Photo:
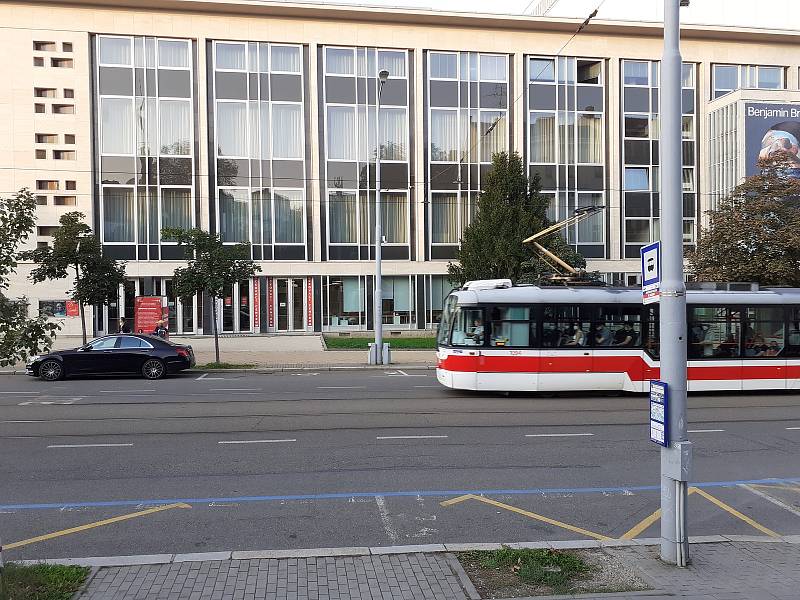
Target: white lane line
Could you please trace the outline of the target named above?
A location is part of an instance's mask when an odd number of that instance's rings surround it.
[[[317,389],[364,389],[367,387],[365,386],[317,386]]]
[[[212,391],[223,392],[221,391],[230,392],[250,392],[261,391],[263,388],[212,388],[208,391]]]
[[[414,388],[437,388],[442,387],[441,385],[415,385]]]
[[[381,521],[384,527],[385,533],[392,544],[396,543],[399,537],[398,532],[392,521],[387,509],[385,499],[383,496],[376,496],[375,500]]]
[[[247,444],[270,443],[283,443],[296,442],[296,439],[266,439],[264,440],[234,440],[218,441],[217,444]]]
[[[771,503],[789,512],[798,517],[800,517],[800,511],[788,504],[780,500],[773,497],[768,494],[746,484],[739,484],[739,486],[766,500]]]
[[[786,430],[800,430],[800,427],[787,427]]]
[[[706,433],[723,432],[726,430],[722,429],[697,429],[695,430],[687,430],[687,433]]]
[[[593,436],[593,433],[544,433],[540,434],[525,434],[525,437],[576,437]]]
[[[0,391],[0,394],[11,394],[15,395],[28,394],[39,394],[42,392],[38,391]]]
[[[58,448],[83,448],[106,447],[131,447],[135,444],[131,443],[107,443],[105,444],[64,444],[48,445],[47,448],[55,449]]]
[[[99,390],[99,393],[128,393],[149,392],[156,392],[156,389],[135,389],[133,390]]]
[[[203,374],[196,378],[194,379],[197,380],[201,380],[207,377],[208,375],[208,373],[203,373]]]
[[[376,440],[387,440],[410,439],[439,439],[448,438],[448,435],[408,435],[404,436],[376,436]]]

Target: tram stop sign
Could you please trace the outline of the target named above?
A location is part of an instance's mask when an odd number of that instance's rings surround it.
[[[660,242],[656,242],[640,248],[643,304],[657,303],[660,298]]]
[[[651,380],[650,385],[650,437],[651,441],[665,447],[669,447],[670,445],[668,422],[668,387],[667,383],[656,380]]]

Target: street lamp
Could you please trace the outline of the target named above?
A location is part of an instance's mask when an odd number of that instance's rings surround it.
[[[375,338],[373,350],[370,355],[370,364],[383,364],[384,360],[382,323],[382,294],[381,253],[382,237],[380,157],[381,152],[380,141],[380,117],[381,95],[384,86],[389,76],[389,70],[383,69],[378,73],[378,89],[376,115],[377,129],[376,152],[376,190],[375,213],[375,275],[374,298],[374,316]]]

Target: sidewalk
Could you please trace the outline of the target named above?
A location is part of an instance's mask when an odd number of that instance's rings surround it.
[[[95,566],[91,579],[75,600],[137,600],[141,599],[216,600],[476,600],[480,598],[453,554],[445,551],[447,546],[415,547],[363,548],[220,553],[88,559],[74,561]],[[658,560],[658,547],[641,543],[653,543],[657,540],[639,540],[618,545],[613,542],[602,548],[628,566],[653,587],[653,591],[579,596],[588,600],[616,599],[686,600],[796,600],[800,595],[800,538],[730,537],[731,541],[692,544],[690,552],[692,563],[686,570],[666,565]],[[574,542],[550,542],[553,547],[576,547]],[[597,547],[597,542],[586,542],[585,547]]]
[[[277,369],[310,368],[323,368],[335,366],[358,366],[367,364],[367,350],[325,350],[321,335],[283,335],[270,336],[227,336],[219,338],[220,348],[220,357],[223,362],[239,364],[252,364],[259,368]],[[404,366],[436,366],[436,350],[392,350],[392,364]],[[197,365],[201,365],[215,361],[214,342],[213,337],[190,337],[172,336],[169,341],[191,345],[194,349]],[[81,338],[76,336],[60,336],[55,342],[54,349],[74,348],[81,345]],[[24,371],[25,367],[24,363],[20,363],[13,367],[5,367],[2,371]]]

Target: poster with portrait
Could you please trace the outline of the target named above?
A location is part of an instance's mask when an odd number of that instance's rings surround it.
[[[39,314],[56,318],[62,318],[67,316],[66,309],[67,300],[39,300]]]
[[[769,159],[781,150],[793,158],[792,163],[783,174],[789,177],[800,179],[800,103],[792,104],[758,103],[745,103],[745,139],[746,177],[759,174],[758,162],[762,159]]]

